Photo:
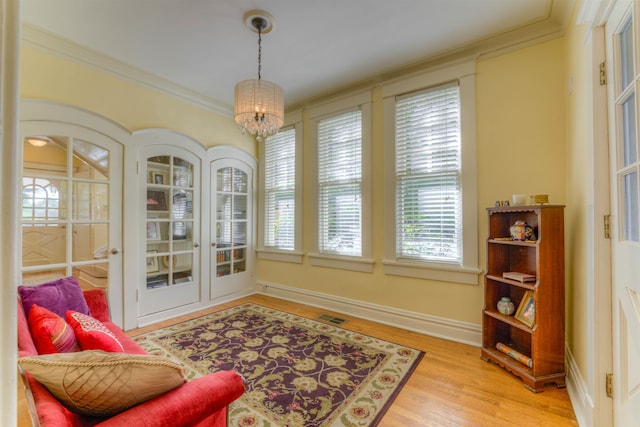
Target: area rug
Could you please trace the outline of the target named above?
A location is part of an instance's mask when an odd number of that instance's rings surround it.
[[[151,354],[174,357],[184,365],[186,376],[190,379],[220,370],[234,370],[243,375],[247,382],[247,389],[244,395],[232,404],[229,410],[229,426],[293,427],[376,426],[423,356],[423,352],[286,312],[249,303],[244,304],[135,337],[136,341]]]

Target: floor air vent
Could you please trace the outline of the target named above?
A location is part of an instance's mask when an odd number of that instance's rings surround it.
[[[347,320],[326,314],[319,315],[316,319],[338,325],[343,323]]]

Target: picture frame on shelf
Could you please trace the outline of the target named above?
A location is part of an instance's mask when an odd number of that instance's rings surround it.
[[[165,183],[165,176],[163,173],[159,172],[153,172],[152,170],[151,175],[151,183],[160,185],[164,185]]]
[[[160,223],[155,221],[151,221],[146,223],[146,236],[147,240],[161,240]]]
[[[151,273],[159,271],[158,257],[156,256],[147,256],[146,261],[146,271],[147,273]],[[154,250],[152,251],[148,251],[147,254],[154,254],[158,252]]]
[[[526,291],[521,301],[514,317],[518,320],[526,325],[531,328],[535,325],[535,304],[534,293],[531,291]]]
[[[147,211],[167,211],[166,195],[165,191],[147,190]]]

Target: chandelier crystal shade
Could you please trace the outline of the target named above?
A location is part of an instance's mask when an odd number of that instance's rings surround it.
[[[273,19],[268,13],[261,11],[251,11],[245,14],[245,22],[250,28],[258,33],[258,43],[259,47],[258,56],[258,79],[240,81],[236,84],[234,92],[234,119],[241,129],[243,133],[247,132],[256,136],[259,141],[264,139],[269,135],[277,133],[284,122],[284,96],[282,88],[276,84],[261,79],[261,35],[272,30]]]

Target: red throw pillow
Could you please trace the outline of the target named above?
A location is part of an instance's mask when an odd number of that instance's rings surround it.
[[[44,354],[74,352],[80,351],[74,331],[65,321],[63,318],[49,310],[34,303],[29,311],[28,322],[31,334],[39,354]]]
[[[73,329],[75,333],[81,349],[84,350],[101,350],[107,352],[124,352],[123,346],[111,331],[100,321],[88,315],[70,310],[66,311],[66,319]]]

